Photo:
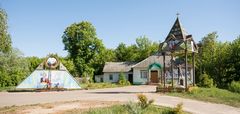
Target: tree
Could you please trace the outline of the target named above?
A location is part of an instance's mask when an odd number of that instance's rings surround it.
[[[239,71],[240,65],[240,36],[238,36],[237,39],[236,39],[230,44],[231,46],[229,52],[230,50],[230,54],[227,56],[229,57],[227,62],[227,66],[226,68],[228,69],[227,74],[228,78],[226,80],[227,83],[231,83],[233,81],[240,81],[240,69]]]
[[[128,53],[126,44],[122,43],[121,42],[115,50],[117,61],[127,61],[128,60],[128,56],[127,56],[129,52]]]
[[[136,61],[141,61],[148,57],[149,56],[156,53],[158,50],[159,44],[157,42],[153,42],[148,38],[145,36],[141,36],[137,38],[136,39],[136,44],[139,51],[139,55]]]
[[[129,81],[125,79],[127,78],[126,77],[124,73],[122,72],[120,72],[119,77],[118,84],[121,85],[131,85]]]
[[[72,59],[68,56],[66,57],[59,57],[59,59],[62,63],[67,69],[70,73],[72,75],[75,77],[78,76],[78,72],[77,72],[74,64]]]
[[[200,43],[202,45],[200,50],[201,50],[200,54],[198,54],[202,56],[199,58],[195,58],[198,59],[202,59],[200,60],[195,60],[198,62],[196,63],[198,67],[201,67],[196,69],[203,69],[202,73],[203,72],[206,72],[212,79],[213,77],[215,84],[216,82],[216,78],[215,74],[216,76],[214,69],[215,69],[215,65],[214,64],[216,60],[216,53],[217,37],[218,37],[216,32],[211,32],[213,33],[210,33],[201,40]],[[201,74],[200,72],[199,74]]]
[[[6,12],[2,9],[0,7],[0,52],[7,53],[5,52],[10,52],[12,47],[11,46],[11,40],[10,36],[7,31],[7,16]]]
[[[105,48],[101,40],[97,38],[96,31],[94,27],[90,22],[84,21],[83,22],[77,23],[75,23],[66,28],[62,37],[63,38],[63,42],[65,46],[65,51],[66,49],[69,53],[71,59],[73,59],[73,62],[76,68],[76,69],[81,76],[93,76],[94,70],[95,72],[94,66],[97,66],[102,64],[103,63],[102,56],[103,51]]]
[[[29,71],[32,72],[34,71],[43,60],[43,59],[33,56],[34,57],[26,57],[26,59],[28,62]]]
[[[198,85],[202,87],[206,87],[209,88],[213,87],[213,79],[212,79],[205,73],[201,75],[200,78],[200,83]]]
[[[201,50],[199,54],[200,56],[196,58],[197,64],[197,73],[200,79],[201,78],[202,78],[200,74],[203,74],[200,72],[205,72],[205,73],[209,74],[209,77],[212,78],[217,87],[223,88],[227,88],[227,87],[233,80],[238,81],[240,78],[240,74],[239,70],[240,64],[239,65],[240,57],[240,43],[239,36],[237,39],[230,43],[231,42],[226,42],[222,43],[217,41],[217,36],[216,32],[213,32],[204,37],[200,43],[203,45],[200,47],[200,51]],[[202,70],[200,71],[200,69],[204,69]]]
[[[17,49],[14,49],[8,53],[0,53],[0,87],[15,86],[21,82],[29,73],[28,64],[27,60],[24,58],[22,53]]]
[[[126,46],[126,44],[122,43],[119,44],[115,51],[116,55],[117,61],[133,61],[138,62],[143,60],[149,56],[155,54],[158,50],[159,44],[157,42],[153,42],[150,40],[145,36],[141,36],[137,38],[136,39],[136,44],[130,45],[131,46]]]
[[[106,49],[104,48],[101,54],[100,53],[98,57],[100,58],[96,59],[96,60],[93,65],[93,67],[95,70],[95,72],[94,73],[99,75],[103,73],[102,70],[103,72],[103,68],[105,64],[105,62],[114,61],[116,61],[116,56],[114,52],[114,50],[110,49]]]

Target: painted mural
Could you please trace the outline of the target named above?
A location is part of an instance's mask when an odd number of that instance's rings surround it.
[[[76,81],[72,76],[67,70],[65,66],[63,66],[63,64],[58,61],[58,59],[51,57],[50,57],[40,64],[35,71],[31,74],[23,81],[16,87],[17,89],[30,88],[58,88],[75,89],[79,89],[80,87]]]

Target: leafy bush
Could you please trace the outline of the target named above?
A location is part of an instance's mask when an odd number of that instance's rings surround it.
[[[4,87],[15,86],[19,84],[29,73],[28,64],[27,60],[24,58],[22,53],[17,49],[13,49],[11,52],[4,54],[5,53],[0,53],[0,87]]]
[[[188,93],[192,94],[196,94],[199,93],[199,89],[196,85],[195,87],[189,87],[188,89]]]
[[[130,114],[139,114],[143,113],[143,111],[149,107],[154,101],[155,100],[148,100],[148,99],[145,95],[141,94],[139,94],[137,95],[138,99],[138,103],[136,104],[132,102],[127,103],[129,104],[124,105]]]
[[[119,75],[119,79],[118,84],[121,85],[131,85],[129,81],[125,79],[127,78],[125,77],[124,73],[121,72]]]
[[[201,75],[200,78],[199,86],[209,88],[213,87],[213,79],[210,78],[209,75],[208,75],[205,73]]]
[[[240,108],[240,95],[239,93],[235,93],[224,89],[219,89],[214,87],[210,88],[205,88],[197,87],[199,88],[190,93],[190,92],[175,93],[177,92],[171,93],[167,93],[168,95],[181,97],[194,99],[195,100],[200,100],[209,102],[225,104]]]
[[[240,93],[240,81],[236,82],[238,81],[232,81],[231,84],[230,84],[228,89],[233,92],[235,92]]]
[[[88,83],[88,81],[86,77],[82,77],[81,82],[82,83]]]
[[[175,113],[173,114],[183,114],[184,113],[183,110],[183,103],[179,103],[179,105],[178,103],[176,107],[175,107],[173,112]]]
[[[138,104],[140,105],[142,109],[145,109],[146,108],[154,102],[154,100],[152,99],[148,101],[148,99],[145,95],[141,94],[138,94],[137,96],[139,101]]]
[[[143,110],[142,109],[140,105],[139,107],[139,105],[132,102],[130,102],[124,105],[124,106],[130,114],[141,114]]]

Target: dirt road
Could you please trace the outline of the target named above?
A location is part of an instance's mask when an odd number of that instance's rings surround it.
[[[183,103],[183,110],[191,112],[195,114],[228,114],[226,113],[233,114],[240,114],[240,109],[238,108],[233,107],[221,104],[217,104],[209,103],[181,98],[168,96],[155,93],[154,94],[155,88],[155,86],[152,86],[142,85],[140,86],[133,86],[114,88],[101,89],[91,90],[66,91],[56,92],[28,92],[14,93],[0,92],[0,107],[16,105],[26,105],[30,104],[47,103],[55,102],[68,101],[80,100],[97,101],[118,101],[122,102],[135,101],[137,100],[136,94],[140,93],[144,93],[150,99],[154,99],[156,105],[159,105],[173,107],[177,104],[181,102]]]

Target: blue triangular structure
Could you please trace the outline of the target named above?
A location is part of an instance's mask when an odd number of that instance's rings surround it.
[[[32,72],[29,76],[16,87],[18,89],[37,89],[46,88],[50,85],[51,88],[57,88],[74,89],[79,89],[81,88],[77,82],[67,70],[60,62],[59,67],[60,68],[52,70],[50,69],[44,69],[44,62],[40,64],[36,70]],[[49,82],[51,83],[48,83]]]

